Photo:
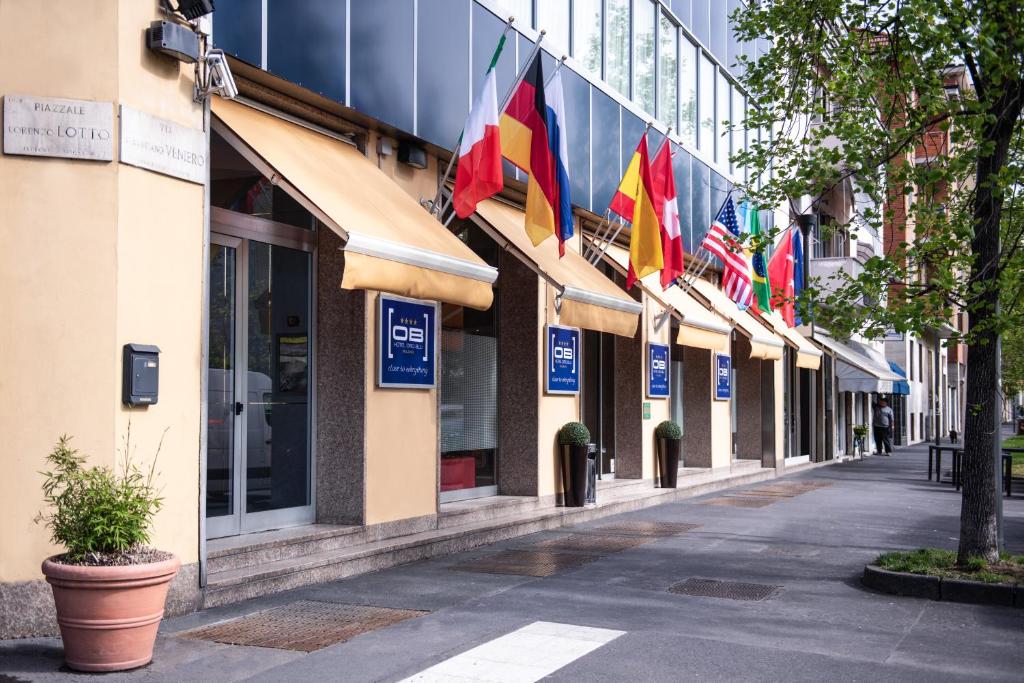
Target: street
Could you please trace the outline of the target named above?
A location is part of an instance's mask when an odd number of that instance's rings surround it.
[[[152,664],[137,671],[103,677],[111,681],[290,681],[535,680],[548,674],[555,681],[742,680],[1019,680],[1024,669],[1024,609],[936,602],[878,594],[859,585],[860,572],[880,551],[928,546],[956,548],[959,497],[947,483],[925,482],[926,449],[914,447],[897,450],[896,455],[809,469],[784,478],[483,547],[470,551],[202,612],[164,622]],[[229,645],[184,635],[201,627],[304,601],[291,615],[354,612],[339,605],[391,608],[392,625],[365,632],[349,631],[350,640],[311,651]],[[85,678],[62,669],[60,642],[55,638],[0,642],[0,681],[43,681]],[[1010,551],[1024,552],[1024,501],[1017,492],[1005,505],[1006,539]],[[749,598],[760,589],[767,597],[749,600],[679,594],[668,589],[731,588],[687,579],[742,582]],[[286,620],[271,624],[263,638],[284,639],[296,633]],[[553,563],[566,565],[549,576],[491,573],[495,570],[546,573]],[[634,522],[669,522],[665,528]]]

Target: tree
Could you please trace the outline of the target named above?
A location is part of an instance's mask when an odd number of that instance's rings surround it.
[[[749,168],[751,181],[743,190],[764,206],[790,203],[794,215],[803,210],[795,198],[821,199],[842,183],[852,184],[868,201],[854,205],[849,230],[881,231],[888,211],[906,210],[914,228],[889,253],[870,256],[861,275],[838,274],[830,294],[809,286],[799,305],[838,334],[860,331],[874,337],[888,330],[920,332],[945,325],[957,310],[968,313],[968,328],[962,338],[968,345],[963,484],[959,561],[978,555],[992,562],[998,557],[994,452],[999,437],[1000,385],[997,363],[1000,335],[1022,322],[1022,166],[1024,147],[1021,114],[1024,103],[1024,15],[1016,0],[762,0],[737,11],[733,18],[739,39],[769,38],[773,47],[755,62],[742,58],[743,82],[753,103],[744,127],[776,131],[772,139],[753,143],[735,159]],[[937,132],[949,132],[954,143],[941,151],[929,147]],[[861,306],[866,297],[887,305]],[[961,89],[950,86],[960,73]]]

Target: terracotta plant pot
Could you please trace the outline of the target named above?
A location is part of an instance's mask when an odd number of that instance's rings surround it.
[[[123,566],[91,566],[58,564],[47,558],[42,565],[42,571],[52,588],[58,621],[63,641],[66,664],[72,669],[91,672],[115,671],[135,668],[150,663],[158,627],[163,615],[169,583],[180,567],[180,560],[173,556],[165,561]]]

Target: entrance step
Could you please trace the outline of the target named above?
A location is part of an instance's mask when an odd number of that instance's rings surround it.
[[[488,520],[538,509],[542,506],[539,497],[517,496],[492,496],[484,498],[472,499],[441,504],[438,519],[438,528],[446,528]]]
[[[772,479],[776,476],[775,470],[758,468],[740,472],[703,470],[681,477],[678,489],[654,488],[651,480],[619,480],[599,483],[596,506],[581,508],[542,506],[536,499],[526,498],[471,505],[444,505],[436,528],[387,539],[371,538],[369,532],[351,531],[352,527],[306,528],[306,535],[297,530],[281,530],[259,540],[251,553],[241,550],[250,537],[239,537],[222,543],[212,542],[208,557],[204,607],[222,605],[298,587],[330,581],[445,554],[449,554],[520,536],[658,505],[663,503]]]

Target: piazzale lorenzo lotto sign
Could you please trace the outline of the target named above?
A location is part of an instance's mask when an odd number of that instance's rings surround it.
[[[4,154],[106,161],[113,161],[113,106],[111,102],[57,98],[34,97],[8,94],[4,96],[3,143]]]

